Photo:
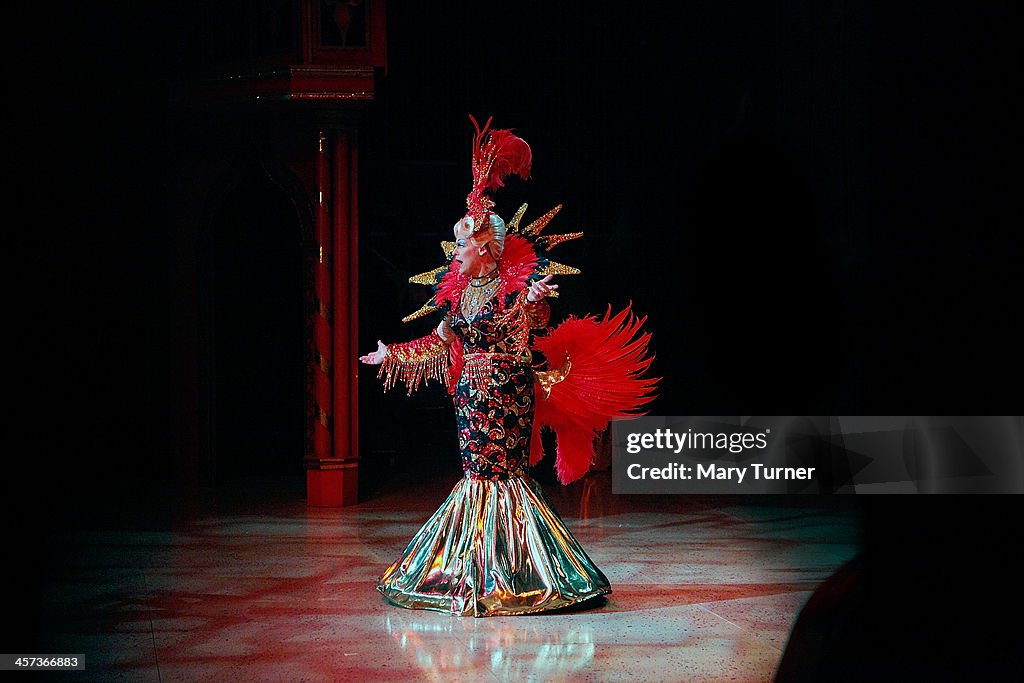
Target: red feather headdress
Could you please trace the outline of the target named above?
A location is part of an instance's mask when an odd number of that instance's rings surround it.
[[[473,184],[472,189],[467,198],[468,215],[473,218],[474,233],[489,227],[489,215],[495,203],[484,193],[504,186],[504,179],[511,174],[517,174],[524,180],[529,178],[532,161],[532,153],[528,144],[509,130],[501,129],[490,130],[490,125],[493,117],[489,118],[482,130],[474,117],[470,114],[476,133],[473,140],[472,162]]]

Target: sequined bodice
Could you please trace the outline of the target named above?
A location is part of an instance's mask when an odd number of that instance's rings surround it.
[[[489,300],[483,307],[476,316],[468,320],[460,310],[450,318],[450,325],[457,335],[462,344],[464,353],[514,353],[512,341],[509,337],[509,331],[506,325],[496,320],[497,314],[495,308],[497,301],[496,297]],[[515,294],[510,294],[506,302],[506,306],[511,305],[515,298]]]

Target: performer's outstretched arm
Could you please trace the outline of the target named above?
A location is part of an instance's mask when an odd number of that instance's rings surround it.
[[[454,338],[454,333],[445,318],[430,335],[412,341],[387,345],[378,339],[378,349],[368,354],[360,356],[359,360],[370,365],[382,365],[377,377],[384,377],[384,391],[390,390],[398,379],[404,382],[410,394],[417,389],[422,381],[432,378],[447,384],[449,377],[448,347]]]

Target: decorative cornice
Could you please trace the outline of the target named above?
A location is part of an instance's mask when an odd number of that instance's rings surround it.
[[[255,70],[248,72],[224,72],[204,78],[187,89],[185,99],[201,102],[217,101],[243,103],[272,102],[341,103],[365,102],[373,99],[375,87],[374,68],[362,66],[289,65]]]

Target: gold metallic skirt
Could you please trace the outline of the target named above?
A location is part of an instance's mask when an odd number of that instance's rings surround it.
[[[434,610],[462,616],[489,616],[521,614],[559,609],[612,591],[607,579],[590,559],[547,502],[540,487],[528,476],[495,481],[466,477],[456,484],[450,495],[413,538],[403,554],[379,579],[376,587],[390,601],[402,607]]]

